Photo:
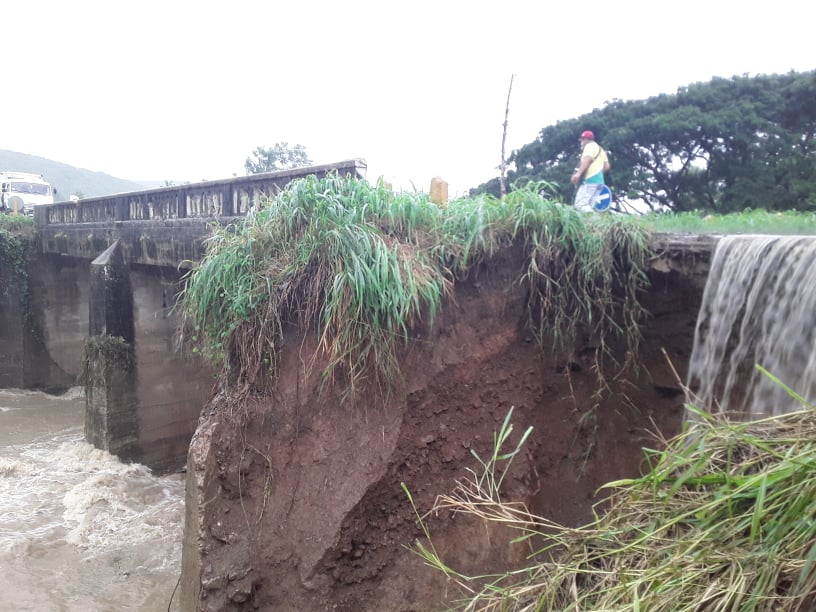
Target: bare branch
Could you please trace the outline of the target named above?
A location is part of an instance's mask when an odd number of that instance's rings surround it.
[[[508,124],[509,105],[513,82],[515,75],[514,73],[511,77],[507,97],[505,113],[505,119],[503,125],[503,131],[501,149],[500,180],[500,194],[502,199],[506,194],[506,164],[505,147]]]

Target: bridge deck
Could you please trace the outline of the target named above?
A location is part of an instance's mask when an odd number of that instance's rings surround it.
[[[43,253],[93,259],[118,239],[122,241],[127,261],[141,264],[179,267],[196,260],[203,254],[202,241],[210,234],[213,221],[245,216],[253,206],[279,193],[293,180],[311,175],[322,178],[332,172],[364,179],[367,166],[363,159],[353,159],[336,163],[185,185],[139,191],[35,207],[35,221],[42,239],[41,248]]]

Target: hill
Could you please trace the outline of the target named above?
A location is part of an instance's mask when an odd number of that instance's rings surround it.
[[[56,190],[55,201],[65,201],[74,193],[86,198],[140,190],[161,186],[161,181],[135,181],[117,178],[103,173],[88,170],[40,157],[6,150],[0,150],[0,169],[41,174]]]

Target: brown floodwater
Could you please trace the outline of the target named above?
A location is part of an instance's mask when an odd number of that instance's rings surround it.
[[[83,442],[84,397],[78,387],[61,396],[11,389],[0,390],[0,610],[50,612],[143,611],[178,610],[178,594],[171,600],[179,576],[184,509],[184,482],[181,475],[155,477],[145,466],[122,463],[116,458]]]

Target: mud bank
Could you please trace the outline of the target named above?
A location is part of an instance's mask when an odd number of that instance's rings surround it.
[[[452,583],[405,547],[424,537],[401,484],[408,486],[420,515],[430,510],[437,495],[448,492],[478,464],[471,451],[485,458],[492,450],[493,435],[513,406],[514,442],[528,425],[534,429],[503,487],[503,499],[525,502],[534,513],[571,526],[589,520],[600,484],[640,472],[643,446],[656,446],[655,431],[669,437],[681,427],[683,395],[663,351],[684,378],[705,276],[667,261],[656,262],[650,273],[652,287],[642,302],[651,315],[644,321],[640,368],[614,380],[597,396],[596,344],[591,337],[581,337],[570,355],[556,355],[540,349],[527,326],[525,289],[517,282],[521,263],[505,260],[482,268],[458,286],[431,329],[415,338],[401,360],[404,379],[386,403],[375,392],[342,403],[342,383],[321,388],[321,364],[314,335],[289,335],[282,357],[280,382],[273,394],[233,403],[220,394],[204,411],[189,452],[181,599],[183,610],[384,610],[389,611],[436,610],[460,596]],[[509,544],[511,536],[462,515],[439,513],[425,517],[436,549],[448,565],[462,571],[481,574],[506,568],[529,555],[529,547]],[[612,349],[623,360],[624,345]]]

